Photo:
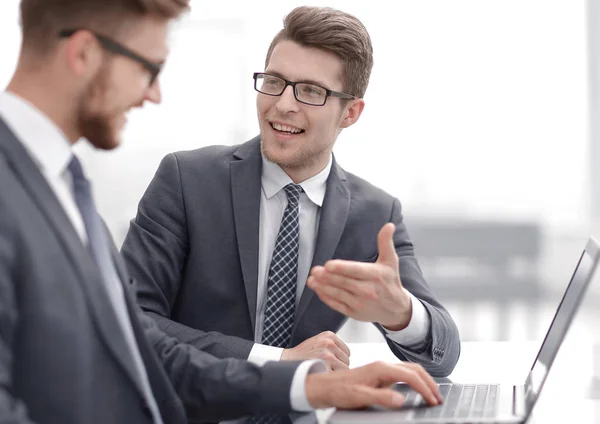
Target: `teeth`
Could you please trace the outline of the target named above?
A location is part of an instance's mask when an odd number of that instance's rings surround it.
[[[302,130],[297,128],[283,125],[281,125],[277,123],[272,123],[273,128],[279,131],[289,132],[290,133],[297,134],[301,132]]]

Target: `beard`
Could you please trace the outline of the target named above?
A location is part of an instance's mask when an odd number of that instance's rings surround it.
[[[279,144],[278,140],[273,140],[270,142],[266,142],[261,137],[261,153],[268,161],[276,164],[285,169],[300,169],[307,168],[315,164],[318,160],[318,156],[319,152],[309,152],[304,149],[301,149],[293,154],[279,155],[271,151],[272,148],[277,149]]]
[[[108,82],[109,76],[108,67],[103,67],[91,83],[88,89],[81,97],[77,122],[81,135],[86,138],[91,145],[98,149],[105,150],[111,150],[117,147],[121,144],[120,130],[117,125],[122,111],[109,111],[102,107],[107,103]]]

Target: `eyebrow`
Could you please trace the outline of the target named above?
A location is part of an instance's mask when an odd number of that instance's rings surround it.
[[[327,84],[324,83],[319,81],[307,79],[301,79],[294,82],[303,83],[307,83],[319,86],[326,89],[329,89]],[[271,74],[280,77],[284,79],[288,79],[282,74],[276,71],[269,70],[269,71],[265,70],[264,72],[268,74]]]

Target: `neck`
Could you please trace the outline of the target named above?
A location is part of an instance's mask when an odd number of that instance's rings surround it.
[[[9,92],[16,95],[30,103],[61,129],[71,144],[74,144],[82,135],[76,130],[75,111],[73,105],[76,103],[68,98],[68,91],[63,89],[63,85],[50,75],[44,75],[40,72],[24,72],[19,66],[16,71],[6,89]]]

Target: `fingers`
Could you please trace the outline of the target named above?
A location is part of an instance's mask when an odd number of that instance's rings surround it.
[[[357,297],[369,299],[375,299],[377,295],[376,287],[368,281],[364,280],[363,281],[326,271],[324,267],[315,267],[311,273],[307,282],[308,286],[314,289],[318,286],[325,290],[331,288],[332,292],[331,293],[332,297],[337,297],[333,290],[341,290],[354,297]],[[380,275],[372,277],[375,278],[380,278]]]
[[[347,354],[341,349],[336,345],[332,348],[330,348],[330,352],[335,356],[335,358],[345,365],[345,368],[348,368],[350,363],[349,359],[349,355]]]
[[[331,343],[318,349],[315,353],[315,357],[322,360],[326,362],[330,369],[334,371],[341,370],[349,368],[349,356],[334,343],[330,342]]]
[[[374,405],[379,405],[388,408],[398,408],[402,406],[404,402],[404,396],[400,393],[390,388],[375,388],[364,386],[360,386],[355,391],[356,398],[353,402],[352,408],[359,408]]]
[[[351,354],[351,352],[349,348],[338,336],[333,333],[331,333],[333,336],[333,340],[336,344],[339,349],[349,358]]]
[[[331,371],[349,370],[349,360],[348,362],[344,362],[341,360],[336,356],[332,354],[327,354],[326,353],[325,358],[322,358],[326,363],[329,367]]]
[[[425,371],[421,365],[412,363],[394,364],[390,364],[380,362],[368,365],[374,368],[370,372],[374,373],[378,379],[380,386],[385,386],[397,382],[405,382],[413,389],[422,395],[423,399],[430,405],[438,405],[442,400],[437,385],[431,376]]]
[[[397,364],[393,366],[400,370],[400,375],[403,377],[396,381],[402,381],[408,384],[409,386],[422,395],[423,399],[430,405],[438,405],[442,400],[437,385],[431,376],[425,371],[421,365],[417,364]]]
[[[361,281],[363,280],[370,281],[379,276],[376,272],[375,264],[362,262],[338,259],[334,259],[326,262],[324,267],[314,267],[311,273],[316,269],[323,268],[329,273],[337,274],[349,278]]]
[[[411,363],[406,363],[402,364],[395,364],[396,366],[403,365],[411,368],[420,375],[422,379],[429,387],[432,392],[435,396],[439,403],[443,403],[443,399],[439,391],[438,385],[428,372],[419,364]]]
[[[398,262],[398,258],[395,249],[393,238],[394,233],[395,229],[395,225],[391,223],[386,223],[379,232],[377,240],[378,244],[378,249],[379,255],[376,263],[382,263],[389,266],[393,266],[397,267]]]
[[[332,365],[332,370],[345,369],[349,367],[350,360],[349,362],[350,351],[346,344],[334,333],[330,331],[325,331],[314,337],[320,338],[318,345],[323,352],[321,359],[325,360],[328,364]]]
[[[322,289],[316,287],[315,291],[318,296],[320,300],[332,309],[342,314],[347,316],[352,317],[354,311],[347,305],[343,303],[338,300],[331,297],[324,293]]]
[[[366,303],[365,300],[376,300],[377,295],[373,290],[366,288],[367,293],[363,293],[357,294],[345,289],[325,284],[320,285],[316,284],[312,281],[307,281],[308,285],[319,294],[320,297],[326,297],[347,305],[350,309],[354,310],[358,309],[361,305]]]

